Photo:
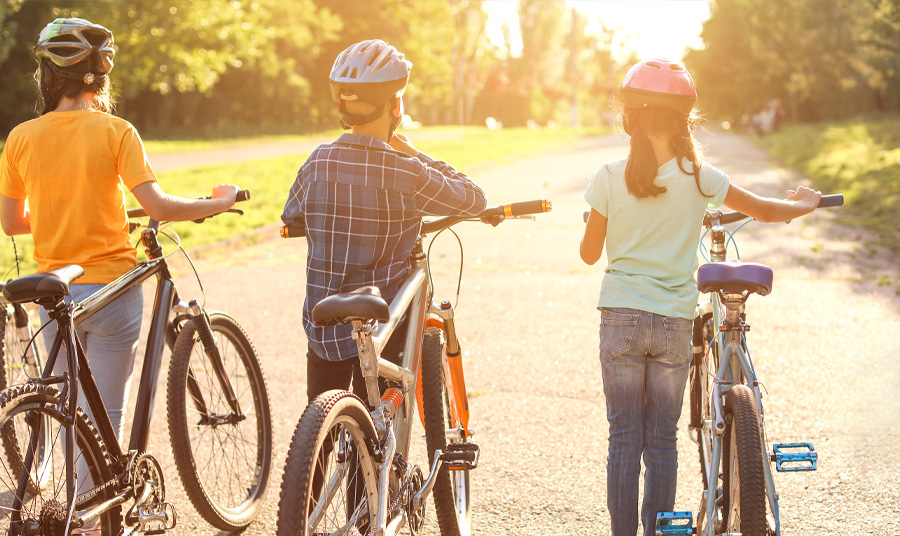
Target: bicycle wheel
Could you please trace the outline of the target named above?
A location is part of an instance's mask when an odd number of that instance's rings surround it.
[[[422,392],[422,404],[429,464],[434,464],[434,452],[439,449],[446,453],[448,442],[461,442],[464,438],[461,425],[456,416],[455,409],[452,404],[452,386],[447,365],[444,356],[440,330],[436,328],[426,328],[424,335],[421,370]],[[470,519],[470,471],[466,469],[457,469],[449,470],[445,465],[438,472],[433,490],[434,505],[442,536],[466,536],[471,533]]]
[[[13,304],[0,300],[0,333],[2,333],[2,345],[0,345],[0,356],[2,356],[3,369],[0,373],[0,389],[4,389],[9,386],[24,383],[29,378],[39,377],[41,373],[41,363],[39,351],[36,344],[28,346],[32,336],[30,321],[27,311],[19,304]]]
[[[5,448],[16,453],[17,464],[6,465],[0,471],[0,534],[62,534],[66,518],[68,499],[66,480],[65,436],[63,425],[66,416],[58,411],[59,393],[52,387],[34,384],[12,386],[0,396],[0,428],[14,427],[18,431],[28,431],[14,435],[4,435]],[[86,464],[91,480],[81,478],[76,490],[76,512],[94,507],[113,497],[116,491],[114,487],[92,489],[91,481],[98,486],[113,479],[107,453],[94,426],[80,407],[76,413],[74,426],[76,437],[76,462],[81,461]],[[100,520],[103,536],[118,535],[121,527],[121,508],[116,506],[101,514]],[[34,462],[26,474],[23,463],[30,448],[34,454]],[[24,477],[30,481],[27,493],[19,494],[20,482]],[[15,443],[7,443],[8,438],[15,438]]]
[[[294,432],[286,462],[279,503],[277,526],[277,536],[294,536],[298,534],[353,534],[366,535],[374,527],[378,501],[377,464],[370,449],[379,441],[370,414],[361,400],[347,391],[333,390],[319,395],[306,408]]]
[[[710,485],[708,477],[710,473],[715,474],[710,465],[712,450],[712,430],[708,428],[704,430],[703,425],[710,422],[710,404],[713,393],[714,382],[710,372],[714,375],[718,367],[718,347],[714,344],[710,350],[710,344],[716,332],[713,328],[712,315],[706,315],[701,320],[701,341],[703,354],[699,358],[695,355],[691,365],[690,372],[691,427],[696,430],[701,473],[704,489],[709,489]]]
[[[227,314],[211,311],[208,315],[214,339],[222,360],[227,377],[238,400],[241,415],[235,415],[225,397],[218,377],[191,322],[187,322],[178,336],[172,352],[167,389],[168,422],[172,447],[177,469],[189,498],[201,516],[214,527],[229,531],[246,527],[254,518],[266,494],[271,467],[272,428],[266,383],[254,348],[242,328]]]
[[[723,519],[728,533],[740,533],[746,536],[768,536],[766,513],[766,498],[764,468],[759,418],[753,391],[745,385],[736,385],[725,396],[726,429],[724,438],[722,463],[724,484]]]

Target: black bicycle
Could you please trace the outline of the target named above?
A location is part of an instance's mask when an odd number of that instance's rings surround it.
[[[160,464],[148,450],[151,415],[165,346],[172,352],[168,378],[167,411],[173,457],[189,498],[202,517],[221,530],[243,529],[253,520],[266,493],[271,466],[271,419],[266,384],[253,345],[237,322],[225,313],[208,311],[194,300],[185,303],[178,295],[157,235],[170,235],[152,218],[140,234],[148,259],[80,303],[65,304],[68,286],[84,273],[80,266],[70,265],[14,279],[6,284],[2,294],[12,303],[34,302],[46,308],[59,328],[41,376],[0,392],[0,434],[17,439],[6,446],[8,461],[0,471],[0,533],[12,535],[69,535],[73,529],[94,526],[99,521],[102,535],[161,534],[176,526],[175,506],[166,501],[165,479]],[[154,276],[158,281],[128,448],[120,447],[74,327],[120,296]],[[65,373],[53,374],[57,358],[65,359]],[[93,418],[72,401],[83,399]],[[147,215],[141,210],[131,210],[129,219]],[[248,199],[248,193],[241,192],[239,199]],[[131,222],[132,230],[142,226]]]

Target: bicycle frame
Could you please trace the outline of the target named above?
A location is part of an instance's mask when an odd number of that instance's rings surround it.
[[[448,302],[438,305],[428,302],[432,289],[429,281],[425,254],[422,249],[420,237],[411,255],[412,271],[403,284],[389,306],[390,319],[373,330],[361,321],[353,321],[353,336],[357,343],[362,373],[366,383],[369,406],[378,408],[381,401],[378,377],[401,383],[404,394],[403,405],[393,417],[390,428],[382,431],[386,434],[384,461],[379,468],[377,477],[379,503],[373,535],[394,534],[403,521],[402,516],[388,521],[389,476],[395,453],[399,450],[407,458],[411,438],[413,409],[416,405],[423,339],[422,334],[427,325],[440,326],[446,334],[448,347],[459,349],[453,318],[453,308]],[[399,366],[379,356],[382,350],[405,315],[407,330],[402,362]],[[450,367],[445,373],[451,377],[455,389],[460,389],[465,397],[461,367]],[[465,403],[458,391],[450,396],[450,409],[456,417],[461,414],[459,402]],[[438,459],[441,453],[435,452],[435,461],[426,482],[432,482],[441,464]],[[310,525],[315,526],[325,512],[316,508],[310,518]],[[428,485],[416,495],[416,501],[423,501],[431,490]],[[377,426],[385,418],[377,408],[372,414]],[[326,494],[339,492],[340,486],[332,482],[326,489]],[[461,420],[460,425],[468,438],[467,422]]]
[[[709,399],[711,422],[702,424],[703,428],[712,431],[711,457],[708,461],[710,465],[704,468],[709,483],[717,482],[718,468],[721,461],[724,435],[726,427],[723,402],[725,395],[734,385],[743,384],[750,388],[753,392],[760,420],[761,434],[761,456],[767,452],[763,409],[759,384],[749,354],[745,351],[746,341],[743,329],[734,329],[719,333],[715,342],[718,348],[719,362]],[[717,327],[723,325],[722,311],[724,307],[724,322],[731,326],[744,326],[741,316],[744,300],[730,300],[714,293],[710,295],[713,323]],[[778,501],[769,460],[763,463],[766,491],[770,507],[775,517],[776,532],[780,535],[780,522],[778,512]],[[704,506],[700,511],[697,522],[698,527],[702,526],[704,519],[716,519],[716,495],[708,490],[704,494]],[[715,523],[709,523],[706,536],[715,536]],[[700,441],[705,440],[701,433]]]
[[[167,336],[178,322],[170,324],[169,317],[174,310],[186,320],[202,319],[206,322],[203,311],[195,301],[186,304],[178,297],[173,280],[156,238],[153,220],[142,238],[151,257],[77,304],[67,304],[50,315],[57,320],[59,328],[40,379],[32,380],[44,384],[63,384],[61,399],[77,400],[80,386],[101,440],[106,447],[117,473],[125,467],[130,457],[148,450],[152,414]],[[158,280],[135,408],[133,415],[131,434],[127,450],[123,450],[116,435],[97,387],[75,327],[115,300],[153,276]],[[97,494],[89,492],[76,500],[74,496],[75,479],[72,473],[74,457],[74,434],[68,433],[66,439],[67,489],[72,500],[69,511],[68,524],[76,507],[80,510]],[[237,400],[226,374],[217,350],[204,348],[214,367],[231,411],[241,414]],[[82,522],[89,522],[110,508],[124,503],[132,497],[130,488],[118,487],[116,496],[86,511],[81,517]],[[188,386],[202,418],[210,419],[195,379],[189,374]],[[67,372],[61,376],[52,375],[62,344],[67,348],[74,348],[76,352],[67,352]],[[26,459],[27,471],[21,476],[20,485],[23,490],[32,461],[30,452]],[[74,422],[77,403],[69,403],[68,408],[70,423]],[[76,369],[77,381],[70,381]],[[98,487],[108,484],[94,483]]]

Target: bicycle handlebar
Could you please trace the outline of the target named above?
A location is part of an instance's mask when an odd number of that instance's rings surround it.
[[[137,209],[131,209],[126,212],[129,219],[149,216],[143,208],[139,208]],[[235,202],[242,202],[250,200],[250,194],[249,190],[240,190],[235,197]],[[229,208],[228,210],[210,215],[206,217],[195,220],[191,220],[197,223],[201,223],[205,219],[222,213],[232,211]],[[207,196],[199,199],[209,199],[211,196]]]
[[[832,195],[823,195],[821,198],[817,208],[826,208],[843,206],[844,202],[843,194],[834,194]],[[735,211],[724,213],[720,216],[720,223],[723,225],[740,221],[750,217],[740,212]]]
[[[519,202],[488,208],[476,216],[447,216],[431,221],[423,222],[421,233],[425,235],[447,228],[462,221],[473,220],[479,220],[496,226],[507,218],[514,218],[527,215],[544,213],[552,210],[552,203],[548,200],[533,200],[529,201]],[[287,224],[281,227],[279,235],[283,238],[297,238],[306,236],[305,226],[301,224]]]
[[[843,194],[833,194],[831,195],[825,195],[821,197],[819,204],[817,208],[826,208],[843,206],[844,202]],[[720,223],[724,225],[740,221],[749,217],[742,213],[736,211],[724,213],[720,216]],[[590,214],[590,211],[585,211],[583,214],[583,219],[586,224]]]

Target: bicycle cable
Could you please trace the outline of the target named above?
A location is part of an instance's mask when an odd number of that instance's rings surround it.
[[[175,230],[170,228],[174,222],[161,223],[161,227],[157,230],[157,234],[164,236],[170,240],[175,244],[176,248],[160,257],[156,260],[164,260],[175,254],[180,250],[187,260],[193,271],[199,287],[202,298],[201,308],[205,308],[206,295],[197,269],[188,253],[182,244],[180,236]],[[135,249],[141,242],[139,239],[135,244]],[[146,227],[143,223],[141,226]]]
[[[436,239],[445,231],[449,230],[456,238],[459,245],[460,258],[459,274],[456,295],[456,299],[453,305],[454,309],[457,307],[461,290],[462,275],[464,264],[464,249],[459,236],[452,228],[448,227],[437,232],[432,238],[426,252],[426,262],[429,280],[429,286],[431,289],[433,299],[434,289],[433,278],[431,268],[431,257],[430,253]]]

